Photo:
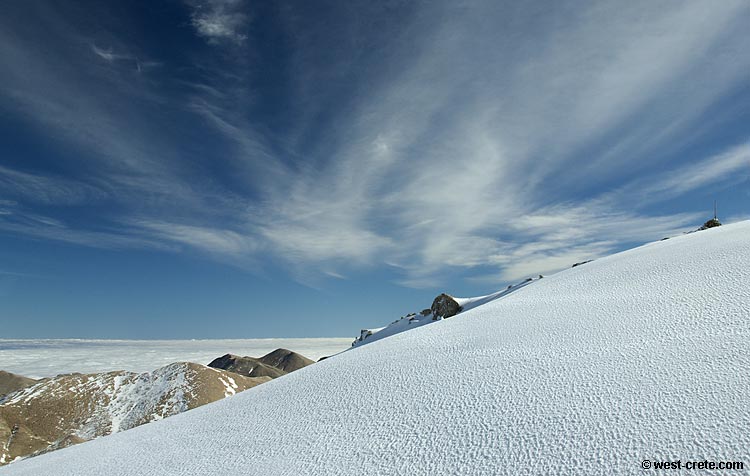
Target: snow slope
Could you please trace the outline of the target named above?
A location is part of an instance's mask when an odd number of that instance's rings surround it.
[[[683,460],[743,461],[747,469],[724,474],[747,474],[750,460],[750,221],[646,245],[550,276],[509,295],[450,318],[343,353],[227,399],[157,422],[1,468],[0,475],[280,475],[401,474],[406,475],[649,474],[640,468],[643,460]],[[697,471],[688,474],[722,474]]]

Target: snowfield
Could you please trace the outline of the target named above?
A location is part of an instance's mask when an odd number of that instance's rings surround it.
[[[641,469],[642,460],[743,461],[746,470],[695,474],[747,474],[750,462],[750,221],[649,244],[561,272],[450,318],[356,348],[224,400],[161,421],[4,467],[0,475],[298,475],[391,474],[414,475],[661,474]]]

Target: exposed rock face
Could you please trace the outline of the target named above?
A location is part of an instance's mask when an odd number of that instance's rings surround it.
[[[442,318],[446,318],[454,316],[462,310],[461,306],[450,296],[444,293],[436,297],[433,302],[431,308],[433,319]]]
[[[140,374],[121,371],[92,374],[70,374],[42,380],[0,399],[0,465],[9,463],[18,457],[24,457],[50,451],[157,420],[221,399],[270,380],[268,377],[250,378],[192,363],[175,363],[151,372]]]
[[[718,219],[716,218],[712,218],[703,224],[699,229],[699,231],[705,230],[710,228],[717,227],[722,225]]]
[[[209,367],[221,369],[237,373],[244,376],[253,377],[268,376],[266,377],[276,378],[315,362],[301,355],[286,349],[278,349],[259,358],[245,356],[243,357],[231,354],[227,354],[214,360],[208,364]]]
[[[357,343],[365,341],[367,338],[373,335],[373,331],[368,329],[362,329],[360,330],[360,334],[352,343],[352,347],[356,346],[358,344]]]
[[[574,268],[590,262],[593,260],[585,260],[587,261],[578,262],[572,265],[572,268]]]
[[[32,379],[8,372],[0,370],[0,397],[31,385],[37,382],[37,380]]]

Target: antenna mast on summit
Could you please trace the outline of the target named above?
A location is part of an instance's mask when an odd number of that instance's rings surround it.
[[[714,201],[714,218],[716,221],[717,217],[717,203],[715,199]]]

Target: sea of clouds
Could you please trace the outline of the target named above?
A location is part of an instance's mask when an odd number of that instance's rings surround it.
[[[43,378],[65,373],[77,372],[86,373],[117,370],[140,372],[150,371],[173,362],[186,361],[207,364],[212,360],[227,353],[259,357],[278,348],[285,348],[299,353],[314,360],[340,352],[350,347],[352,338],[270,338],[263,339],[181,340],[94,340],[72,339],[0,339],[0,369],[33,378]]]

